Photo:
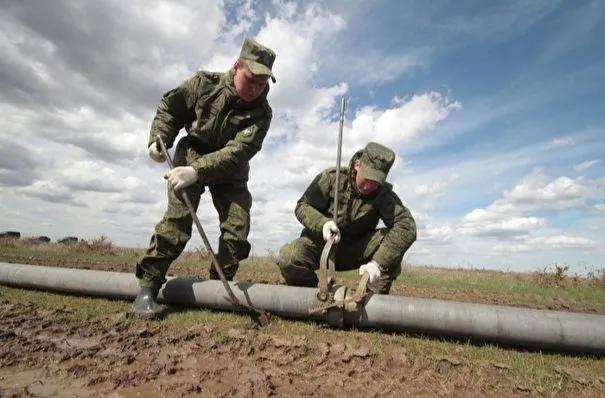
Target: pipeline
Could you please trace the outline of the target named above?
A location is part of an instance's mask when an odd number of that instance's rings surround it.
[[[322,313],[309,313],[309,308],[316,304],[316,289],[246,282],[228,282],[239,301],[282,317],[326,322],[332,326],[380,329],[449,337],[468,340],[518,346],[542,350],[605,355],[605,316],[592,314],[541,310],[410,297],[390,295],[369,294],[360,308],[352,312],[344,308],[334,308]],[[0,263],[0,284],[21,288],[43,290],[58,293],[124,300],[133,300],[139,291],[138,281],[132,273],[124,273],[18,264]],[[158,301],[170,304],[227,311],[242,311],[229,301],[221,281],[170,277],[159,293]],[[344,286],[334,286],[342,292]]]

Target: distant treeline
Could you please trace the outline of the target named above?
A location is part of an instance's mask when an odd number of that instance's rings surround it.
[[[4,231],[0,233],[0,239],[21,239],[21,233],[18,231]],[[67,236],[57,240],[57,243],[63,243],[65,244],[76,243],[80,240],[74,236]],[[36,240],[42,242],[51,242],[50,238],[46,236],[36,236],[32,237],[28,237],[27,240]]]

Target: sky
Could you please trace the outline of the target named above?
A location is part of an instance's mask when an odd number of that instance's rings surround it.
[[[599,0],[419,1],[397,0],[349,1],[151,0],[119,0],[30,2],[7,0],[0,8],[0,230],[19,230],[23,236],[47,235],[53,240],[70,235],[91,239],[105,235],[117,245],[145,248],[166,207],[166,164],[155,164],[147,155],[148,130],[162,95],[200,69],[224,72],[234,64],[245,36],[255,37],[278,54],[273,68],[277,79],[268,95],[274,118],[261,152],[252,160],[249,187],[253,197],[251,230],[252,256],[274,255],[282,245],[298,236],[301,226],[294,216],[294,205],[316,174],[337,163],[340,100],[346,99],[340,164],[347,165],[353,153],[372,140],[390,146],[398,155],[388,179],[417,222],[418,239],[404,257],[409,264],[531,272],[560,264],[579,274],[605,267],[605,45],[605,2]],[[197,213],[213,248],[217,250],[218,220],[209,194],[204,195]],[[204,247],[196,228],[187,250]]]

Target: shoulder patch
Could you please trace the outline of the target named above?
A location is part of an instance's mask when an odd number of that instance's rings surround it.
[[[210,71],[198,69],[197,72],[197,74],[202,76],[206,78],[211,80],[215,80],[215,81],[219,79],[221,75],[221,73],[219,72]]]
[[[254,125],[251,126],[243,130],[241,133],[243,137],[247,137],[251,136],[254,132],[256,128],[256,126]]]

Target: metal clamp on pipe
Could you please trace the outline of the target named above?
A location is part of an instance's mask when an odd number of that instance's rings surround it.
[[[361,316],[362,303],[367,295],[367,286],[369,279],[369,275],[364,273],[355,291],[348,289],[346,285],[338,286],[334,292],[331,302],[325,305],[320,305],[310,310],[309,313],[320,312],[326,312],[326,322],[331,326],[341,328],[359,325],[360,316]]]
[[[331,294],[335,280],[335,258],[337,246],[335,240],[336,236],[332,235],[327,241],[322,252],[320,260],[318,276],[319,282],[318,284],[319,288],[316,296],[319,301],[324,303],[331,300]],[[339,211],[338,207],[339,201],[339,180],[341,163],[342,135],[344,120],[345,101],[344,96],[341,100],[338,140],[336,168],[336,178],[334,186],[333,222],[338,227],[338,217]]]
[[[319,283],[318,282],[319,289],[317,295],[318,300],[325,302],[330,298],[330,293],[333,287],[335,280],[335,252],[336,248],[334,242],[334,235],[327,240],[321,255],[318,273],[318,277]]]

